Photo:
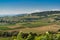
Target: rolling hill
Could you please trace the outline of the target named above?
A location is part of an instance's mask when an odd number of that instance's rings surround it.
[[[0,17],[0,30],[7,30],[5,31],[9,30],[13,30],[11,31],[16,30],[28,28],[33,28],[45,26],[47,28],[46,26],[53,25],[59,25],[60,27],[60,11],[44,11],[42,12],[37,12],[29,14],[23,14],[19,15],[19,14],[14,16],[10,16]],[[60,29],[59,27],[58,30]]]

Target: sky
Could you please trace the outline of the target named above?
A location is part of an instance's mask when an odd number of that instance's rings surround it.
[[[20,14],[29,13],[36,12],[47,11],[54,10],[52,11],[56,10],[60,10],[60,0],[0,0],[0,15],[4,15],[15,14]]]

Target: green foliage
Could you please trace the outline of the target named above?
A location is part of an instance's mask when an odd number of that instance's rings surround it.
[[[32,36],[35,34],[31,33],[33,34],[29,33],[29,34],[26,39],[25,39],[21,37],[22,35],[22,33],[19,33],[16,40],[60,40],[60,34],[52,34],[48,32],[47,32],[44,34]]]
[[[29,34],[26,40],[34,40],[34,36],[33,35],[29,33]]]
[[[17,36],[17,39],[15,40],[24,40],[24,38],[22,38],[22,34],[24,33],[20,32],[19,33]]]

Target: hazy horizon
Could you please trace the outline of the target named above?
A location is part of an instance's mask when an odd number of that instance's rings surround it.
[[[0,0],[0,15],[5,15],[16,14],[20,14],[29,13],[36,12],[47,11],[54,10],[52,11],[56,10],[59,10],[60,12],[60,0]]]

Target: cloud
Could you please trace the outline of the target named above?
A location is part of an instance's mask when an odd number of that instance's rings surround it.
[[[0,15],[4,15],[15,14],[20,14],[24,12],[20,10],[0,10]]]
[[[33,9],[35,10],[26,11],[26,13],[31,13],[38,12],[42,12],[38,9]]]
[[[0,9],[0,15],[9,15],[9,14],[24,14],[24,13],[27,13],[27,14],[33,13],[33,12],[42,12],[42,11],[47,11],[47,10],[40,10],[40,9],[25,9],[25,10],[24,9],[22,10],[22,9],[14,9],[12,10],[12,9],[9,9],[9,10],[8,9],[2,9],[2,10]],[[60,9],[51,9],[51,11],[59,11]],[[48,11],[49,11],[49,10]]]
[[[60,11],[60,9],[50,9],[53,11]]]
[[[40,12],[44,10],[36,9],[24,9],[26,10],[17,9],[13,10],[15,9],[11,10],[5,10],[7,9],[3,10],[0,10],[0,15],[4,15],[15,14],[22,14],[27,13],[28,14],[36,12]]]
[[[36,9],[38,10],[33,11],[36,12],[40,12],[40,10]]]

